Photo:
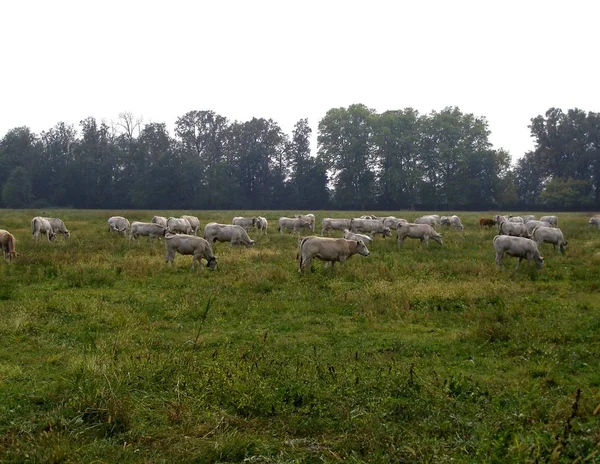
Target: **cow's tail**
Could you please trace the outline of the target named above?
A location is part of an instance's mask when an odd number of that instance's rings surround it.
[[[537,226],[530,232],[532,233],[528,234],[528,238],[533,238],[535,234],[536,230],[541,226]]]
[[[34,235],[36,230],[36,229],[40,228],[38,226],[38,221],[39,221],[37,217],[31,221],[31,229],[32,235]]]
[[[16,250],[15,239],[13,235],[9,233],[8,236],[8,243],[9,259],[13,257],[17,256]]]
[[[503,228],[503,224],[508,221],[500,221],[498,229],[498,234],[501,235],[503,234],[502,230]]]
[[[303,237],[305,238],[300,238],[298,242],[298,249],[296,259],[300,261],[300,268],[302,268],[303,261],[302,260],[302,247],[304,243],[308,238],[309,237]]]

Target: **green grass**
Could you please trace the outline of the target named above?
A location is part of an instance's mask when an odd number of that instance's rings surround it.
[[[357,256],[332,271],[315,259],[312,273],[298,274],[296,237],[277,234],[277,218],[293,212],[197,211],[203,227],[209,221],[229,223],[233,216],[259,214],[269,219],[269,236],[249,234],[258,241],[252,250],[217,243],[218,270],[190,271],[191,257],[175,256],[175,267],[164,264],[164,242],[142,240],[137,244],[107,232],[106,218],[117,213],[133,220],[149,220],[154,214],[181,215],[186,211],[160,211],[2,210],[0,226],[16,235],[18,259],[0,264],[0,462],[8,462],[412,462],[596,462],[600,460],[598,409],[600,400],[600,232],[587,226],[588,214],[557,214],[568,244],[566,257],[541,244],[546,265],[540,272],[526,263],[514,274],[516,260],[506,257],[504,270],[494,266],[493,230],[479,230],[477,213],[461,214],[465,232],[442,229],[445,244],[422,247],[412,239],[400,250],[393,239],[376,239],[367,258]],[[29,229],[32,216],[44,214],[62,218],[73,235],[67,240],[33,242]],[[351,217],[360,213],[316,212],[318,225],[322,217]],[[395,212],[396,216],[414,219],[421,213]]]

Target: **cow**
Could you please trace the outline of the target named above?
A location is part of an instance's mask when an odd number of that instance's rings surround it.
[[[438,227],[439,216],[435,215],[427,215],[416,219],[413,224],[425,224],[429,225],[434,228]]]
[[[163,216],[158,216],[156,215],[152,217],[151,223],[152,223],[161,225],[166,228],[167,228],[167,218]]]
[[[179,233],[191,235],[192,233],[192,227],[189,222],[185,219],[172,217],[169,217],[167,221],[167,231],[171,233]]]
[[[200,269],[203,269],[202,259],[207,260],[207,266],[211,271],[217,268],[217,260],[208,241],[203,238],[194,235],[180,234],[174,234],[169,233],[165,234],[166,252],[165,262],[174,264],[175,251],[183,255],[192,255],[192,271],[194,268],[195,261],[198,261]]]
[[[245,229],[238,225],[228,225],[211,222],[205,226],[204,237],[212,246],[216,242],[230,242],[230,246],[237,244],[243,245],[247,247],[251,247],[255,241],[250,239]]]
[[[549,215],[551,216],[544,216],[540,218],[540,221],[544,221],[549,223],[551,227],[558,227],[558,220],[557,216]]]
[[[14,237],[11,233],[7,231],[2,229],[0,232],[0,245],[3,251],[3,256],[7,261],[11,261],[15,257],[19,255],[16,251],[16,241]]]
[[[384,218],[383,219],[383,225],[390,228],[390,230],[395,230],[398,224],[401,223],[408,223],[407,219],[401,218],[397,218],[393,216],[389,216]]]
[[[596,226],[599,230],[600,228],[600,215],[596,215],[591,217],[588,222],[588,225],[592,226]]]
[[[45,219],[49,222],[52,227],[54,234],[59,233],[63,235],[64,237],[68,238],[70,237],[70,233],[61,219],[57,218],[44,217],[43,219]]]
[[[383,237],[391,236],[391,232],[389,227],[384,226],[382,222],[376,219],[368,219],[352,218],[350,225],[350,230],[355,233],[363,232],[367,233],[371,236],[374,234],[382,234]]]
[[[494,226],[497,223],[493,220],[495,219],[483,218],[479,218],[479,222],[480,228],[486,227],[490,228]]]
[[[313,233],[315,229],[315,218],[314,214],[310,213],[305,215],[300,214],[294,215],[294,218],[299,218],[305,221],[310,223],[310,228]]]
[[[259,231],[261,231],[262,230],[264,235],[267,235],[268,223],[267,219],[263,217],[259,216],[257,219],[256,226]]]
[[[197,235],[201,228],[200,224],[200,220],[197,217],[188,215],[182,215],[181,218],[187,220],[190,225],[191,226],[193,235]]]
[[[41,233],[47,236],[48,241],[56,241],[56,236],[50,223],[48,220],[41,217],[34,217],[31,222],[32,231],[33,239],[38,240]]]
[[[541,243],[551,243],[555,250],[557,245],[560,250],[561,254],[565,254],[567,243],[564,238],[563,234],[561,230],[557,228],[547,227],[541,226],[543,227],[536,227],[533,231],[531,235],[531,239],[539,245]]]
[[[518,216],[510,216],[508,220],[509,222],[518,223],[525,223],[524,219],[522,217]]]
[[[285,229],[291,229],[295,233],[299,234],[301,229],[304,228],[312,230],[312,223],[302,218],[296,218],[280,217],[278,223],[278,229],[281,235]]]
[[[495,224],[499,225],[501,222],[508,221],[509,218],[507,216],[501,215],[496,215],[493,217]]]
[[[535,215],[523,215],[522,217],[524,222],[527,224],[529,221],[536,220],[536,219]]]
[[[450,223],[451,227],[455,229],[460,231],[464,231],[464,227],[460,219],[457,215],[454,215],[450,217]]]
[[[531,235],[533,231],[536,227],[550,227],[550,225],[548,222],[544,221],[530,220],[525,224],[527,232],[527,237],[531,237]]]
[[[125,237],[130,228],[130,224],[129,220],[123,217],[119,216],[114,216],[109,218],[107,222],[109,227],[109,232],[116,232],[120,233]]]
[[[361,218],[359,219],[365,219],[378,220],[379,218],[377,216],[373,215],[364,215],[359,217]]]
[[[247,231],[256,225],[257,218],[255,217],[250,218],[238,217],[234,217],[232,221],[232,225],[238,225],[242,227]]]
[[[362,234],[353,233],[347,229],[345,229],[342,237],[348,240],[357,240],[355,241],[361,240],[366,244],[371,244],[373,240],[370,236]]]
[[[338,230],[342,231],[345,229],[350,229],[351,219],[324,218],[322,221],[322,230],[321,234],[323,235],[327,232],[331,230]]]
[[[334,267],[335,262],[339,262],[342,267],[347,259],[358,253],[365,257],[369,255],[369,251],[365,244],[362,240],[349,240],[342,238],[331,238],[314,236],[310,236],[299,239],[299,244],[297,257],[300,261],[299,270],[301,274],[306,268],[310,269],[313,257],[327,262],[331,262],[331,267]]]
[[[502,235],[498,235],[494,237],[493,242],[494,248],[496,252],[495,262],[498,267],[502,267],[503,258],[505,253],[510,256],[520,258],[514,271],[517,271],[523,259],[526,259],[530,262],[534,261],[540,269],[543,265],[544,259],[540,254],[536,242],[527,238]]]
[[[522,223],[515,223],[507,221],[503,221],[500,223],[498,235],[504,235],[522,237],[526,237],[528,236],[526,224]]]
[[[428,224],[420,224],[409,223],[405,224],[399,224],[397,227],[397,241],[398,247],[404,247],[404,241],[405,237],[419,239],[421,243],[428,244],[430,238],[442,245],[443,245],[442,236],[436,232],[434,228]]]
[[[450,217],[445,216],[441,216],[440,221],[440,225],[443,226],[451,226]]]
[[[131,225],[130,233],[129,238],[129,243],[133,239],[137,239],[141,236],[146,236],[150,239],[155,238],[159,239],[165,235],[168,229],[159,224],[153,223],[149,223],[134,221]]]

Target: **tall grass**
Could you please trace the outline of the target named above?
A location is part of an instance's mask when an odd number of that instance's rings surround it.
[[[16,235],[19,259],[0,265],[0,461],[7,462],[323,462],[594,462],[600,459],[598,414],[600,402],[600,294],[600,231],[587,228],[587,214],[559,214],[560,226],[569,242],[566,257],[541,244],[546,264],[540,272],[525,264],[514,274],[514,260],[506,257],[504,270],[494,267],[493,230],[479,230],[476,213],[462,214],[465,233],[443,229],[444,246],[409,241],[400,250],[393,239],[376,239],[367,258],[356,256],[334,271],[315,260],[312,273],[298,274],[296,236],[277,234],[276,218],[293,212],[197,211],[203,225],[210,221],[229,223],[234,215],[260,215],[269,219],[269,237],[250,232],[257,244],[251,250],[217,243],[214,250],[219,262],[217,271],[190,271],[191,257],[176,255],[174,268],[164,263],[164,242],[143,240],[137,244],[107,232],[106,219],[116,213],[134,220],[149,220],[154,214],[179,215],[184,211],[36,211],[6,210],[1,212],[0,226]],[[73,236],[68,240],[33,242],[28,228],[31,217],[40,214],[62,217]],[[316,217],[349,217],[359,213],[318,212]],[[394,215],[413,219],[421,213],[398,212]]]

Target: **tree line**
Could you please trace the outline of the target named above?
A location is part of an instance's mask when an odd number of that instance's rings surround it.
[[[1,206],[13,208],[36,207],[61,207],[118,209],[286,209],[307,210],[332,209],[379,210],[424,209],[430,210],[539,209],[600,209],[600,115],[575,109],[565,112],[554,108],[532,119],[529,127],[536,146],[512,167],[509,152],[491,147],[487,119],[462,112],[456,106],[422,115],[412,108],[378,113],[361,104],[329,110],[318,124],[316,155],[310,152],[311,129],[306,119],[300,119],[288,136],[273,119],[255,118],[246,122],[232,121],[212,111],[191,111],[176,119],[173,135],[162,122],[144,124],[129,113],[122,113],[113,123],[99,122],[91,117],[81,121],[78,129],[63,122],[37,135],[25,126],[9,130],[0,141],[0,182]]]

